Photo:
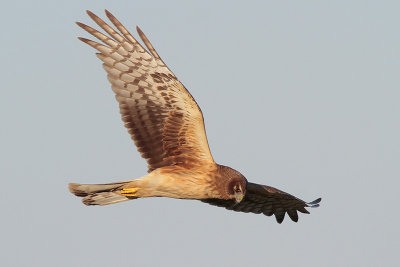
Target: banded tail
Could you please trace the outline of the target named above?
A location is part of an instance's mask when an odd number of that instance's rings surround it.
[[[133,199],[137,197],[123,195],[124,190],[124,186],[133,181],[129,181],[104,184],[82,184],[70,183],[69,188],[70,192],[79,197],[83,197],[82,202],[86,205],[107,205],[121,202]]]

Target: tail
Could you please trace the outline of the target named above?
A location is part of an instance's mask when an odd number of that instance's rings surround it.
[[[82,184],[70,183],[69,188],[70,192],[79,197],[83,197],[82,202],[86,205],[107,205],[125,201],[136,198],[137,197],[128,197],[121,194],[120,192],[124,185],[125,185],[133,181],[127,181],[125,182],[121,182],[105,184]]]

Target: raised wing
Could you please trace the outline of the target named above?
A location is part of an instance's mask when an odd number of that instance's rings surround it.
[[[298,216],[297,211],[309,214],[305,207],[318,207],[321,200],[321,197],[311,202],[307,203],[289,194],[272,187],[252,183],[248,183],[245,198],[240,203],[236,203],[235,200],[209,199],[202,201],[215,206],[224,207],[229,210],[249,213],[249,212],[258,214],[262,213],[265,215],[270,216],[274,214],[278,223],[282,223],[283,222],[286,212],[294,222],[298,222]]]
[[[170,165],[181,165],[189,168],[199,165],[214,163],[207,141],[202,113],[195,100],[164,63],[143,32],[137,28],[139,34],[150,52],[146,51],[114,16],[106,10],[106,15],[118,30],[116,31],[101,19],[89,11],[87,13],[109,36],[102,33],[82,23],[76,23],[105,44],[101,44],[84,38],[78,38],[98,50],[97,56],[104,62],[103,66],[107,73],[120,108],[121,115],[126,127],[142,156],[148,163],[149,172],[157,168]]]

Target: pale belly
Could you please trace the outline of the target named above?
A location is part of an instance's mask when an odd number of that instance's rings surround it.
[[[138,192],[139,197],[152,197],[156,196],[161,197],[166,197],[184,199],[198,199],[217,198],[218,196],[213,188],[213,183],[212,181],[213,177],[207,174],[203,174],[198,172],[191,172],[187,171],[183,172],[173,172],[161,171],[158,169],[143,177],[133,181],[133,182],[138,189],[137,194]]]

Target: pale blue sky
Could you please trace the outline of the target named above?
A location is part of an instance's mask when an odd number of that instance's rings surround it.
[[[0,266],[309,266],[392,266],[397,262],[399,239],[400,115],[399,71],[400,67],[400,5],[398,1],[221,1],[207,1],[194,5],[185,1],[17,1],[2,4],[0,66],[3,81],[0,93],[0,176],[2,180]],[[147,173],[145,161],[141,159],[121,122],[116,101],[94,50],[76,39],[87,34],[73,23],[79,21],[94,26],[84,11],[89,9],[104,18],[104,8],[109,9],[134,34],[136,24],[142,28],[165,61],[196,99],[204,113],[208,138],[214,158],[218,163],[231,166],[244,174],[250,181],[274,186],[308,201],[323,197],[321,207],[301,216],[297,225],[286,218],[281,226],[273,218],[251,214],[237,213],[198,202],[158,198],[137,200],[105,207],[86,207],[66,189],[69,182],[100,183],[135,178]]]

